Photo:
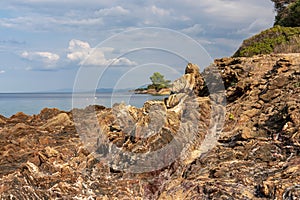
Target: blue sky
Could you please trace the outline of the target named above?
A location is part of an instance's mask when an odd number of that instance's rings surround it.
[[[232,55],[244,39],[273,25],[275,14],[270,0],[203,0],[199,1],[191,0],[151,0],[147,1],[135,0],[128,1],[94,0],[83,1],[79,0],[12,0],[0,2],[0,92],[24,92],[57,90],[67,88],[73,88],[75,81],[83,89],[94,87],[116,87],[120,88],[135,87],[149,82],[149,75],[155,71],[160,71],[169,79],[174,79],[182,73],[187,61],[193,61],[193,56],[200,60],[197,64],[203,67],[208,64],[208,60]],[[192,48],[191,39],[203,47],[202,53]],[[143,29],[147,27],[157,27],[156,32],[151,29]],[[95,80],[89,85],[90,80]],[[151,49],[145,47],[156,47]],[[81,77],[80,82],[77,77]]]

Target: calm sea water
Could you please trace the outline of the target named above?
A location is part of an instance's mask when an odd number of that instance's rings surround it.
[[[23,112],[30,115],[34,114],[38,114],[43,108],[56,108],[67,111],[71,110],[73,107],[79,108],[83,108],[89,105],[95,104],[102,105],[106,107],[111,107],[115,103],[119,103],[123,102],[128,105],[132,105],[138,107],[142,107],[145,101],[153,99],[162,99],[166,97],[162,96],[154,96],[141,94],[123,93],[100,93],[92,96],[84,94],[76,95],[76,100],[72,101],[72,93],[0,93],[0,115],[8,117],[18,112]],[[75,102],[74,107],[72,103]]]

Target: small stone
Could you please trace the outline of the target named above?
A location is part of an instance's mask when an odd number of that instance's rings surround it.
[[[59,127],[72,126],[74,124],[73,121],[71,121],[69,116],[65,113],[61,113],[56,116],[48,120],[47,123],[42,126],[42,128],[52,128]]]
[[[55,157],[59,155],[59,152],[53,148],[52,148],[48,146],[45,148],[46,154],[48,157]]]
[[[257,137],[258,134],[256,134],[258,133],[254,131],[247,127],[245,127],[241,130],[241,134],[242,138],[247,139],[251,139]]]
[[[258,115],[258,111],[260,110],[256,109],[250,109],[252,110],[248,110],[243,113],[245,115],[249,117],[250,118],[254,117],[257,113]]]

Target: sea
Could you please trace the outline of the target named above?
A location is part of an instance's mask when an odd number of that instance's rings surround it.
[[[72,93],[0,93],[0,115],[7,117],[10,117],[18,112],[22,112],[26,114],[31,115],[38,114],[44,108],[57,108],[61,110],[68,111],[74,108],[83,108],[89,105],[102,105],[106,107],[112,107],[116,103],[123,103],[137,107],[142,107],[145,101],[150,100],[158,99],[160,100],[165,98],[167,96],[155,96],[144,94],[136,94],[129,92],[121,92],[119,93],[107,93],[85,94],[85,93],[73,95]]]

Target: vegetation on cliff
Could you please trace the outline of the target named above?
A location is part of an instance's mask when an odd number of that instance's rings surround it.
[[[242,45],[238,50],[233,56],[236,57],[249,57],[255,55],[261,54],[280,53],[296,53],[300,52],[300,27],[289,27],[275,26],[262,32],[244,41]]]
[[[299,27],[300,25],[300,0],[284,0],[286,1],[280,0],[271,0],[274,2],[275,10],[277,11],[277,15],[275,19],[275,25],[279,25],[287,27]]]
[[[249,57],[254,55],[276,53],[300,53],[300,0],[272,0],[274,3],[275,10],[277,13],[275,20],[274,27],[266,30],[250,38],[245,40],[241,46],[235,53],[232,57]]]

